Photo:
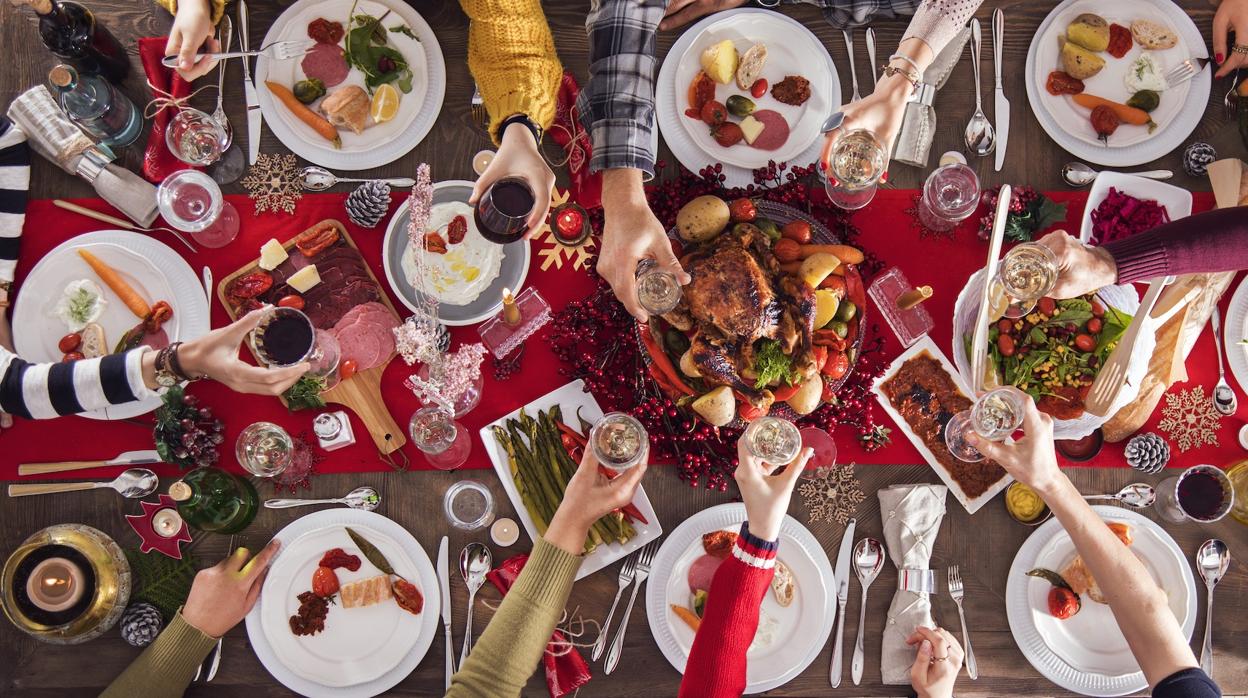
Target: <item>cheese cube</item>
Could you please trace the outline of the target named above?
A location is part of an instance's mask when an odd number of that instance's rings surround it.
[[[747,116],[739,124],[747,144],[752,145],[765,128],[765,124],[751,116]]]
[[[290,286],[300,293],[305,293],[312,288],[319,284],[321,280],[318,270],[314,264],[310,264],[292,275],[287,281]]]
[[[288,254],[282,245],[275,239],[270,239],[261,247],[260,252],[259,267],[265,270],[271,271],[288,258]]]

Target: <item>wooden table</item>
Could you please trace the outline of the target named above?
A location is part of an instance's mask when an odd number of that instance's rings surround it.
[[[967,589],[966,610],[982,678],[959,680],[958,695],[1059,695],[1061,691],[1037,675],[1015,647],[1004,613],[1005,579],[1011,560],[1030,530],[1009,520],[998,500],[972,519],[952,500],[934,551],[933,568],[960,563]],[[113,632],[83,648],[55,648],[30,640],[7,624],[0,624],[0,691],[7,695],[95,695],[138,653]],[[425,3],[420,8],[438,36],[447,59],[449,84],[444,109],[433,131],[415,151],[374,174],[408,174],[420,160],[435,163],[439,178],[471,178],[469,157],[489,142],[472,126],[467,107],[472,83],[465,64],[467,21],[455,2]],[[502,514],[515,517],[496,478],[487,470],[459,474],[434,472],[317,476],[309,497],[337,496],[358,485],[371,484],[383,494],[383,513],[410,529],[429,552],[449,527],[440,524],[441,495],[450,484],[464,477],[477,477],[491,487]],[[34,531],[54,523],[81,522],[96,526],[130,545],[134,541],[121,516],[132,511],[132,504],[104,492],[71,494],[40,500],[6,500],[0,508],[0,552],[7,553]],[[994,174],[987,159],[973,163],[985,183],[1013,182],[1060,189],[1059,167],[1070,158],[1048,139],[1028,109],[1022,81],[1007,74],[1007,91],[1014,111],[1006,170]],[[644,611],[633,614],[622,662],[616,675],[596,677],[581,694],[588,696],[675,695],[680,676],[661,656],[650,635]],[[1248,576],[1237,561],[1218,590],[1215,676],[1227,694],[1248,693],[1248,633],[1242,620],[1247,609]],[[0,2],[0,46],[17,47],[0,67],[0,104],[44,78],[54,58],[39,50],[31,18]],[[287,695],[255,659],[241,626],[227,636],[220,673],[213,684],[192,686],[190,695]],[[731,495],[691,489],[678,480],[673,468],[655,467],[644,483],[666,529],[705,507],[733,500]],[[879,641],[896,570],[888,564],[869,599],[864,685],[851,687],[847,674],[839,695],[905,695],[906,688],[879,686]],[[135,38],[165,34],[170,22],[164,12],[141,0],[96,0],[90,6],[133,51]],[[857,474],[869,498],[858,509],[858,536],[882,537],[876,490],[894,483],[937,481],[927,465],[860,466]],[[934,153],[957,148],[973,103],[969,66],[963,64],[935,102],[940,122]],[[583,83],[586,75],[584,19],[587,2],[560,2],[547,8],[561,57]],[[1006,57],[1013,65],[1023,65],[1030,38],[1052,3],[989,2],[978,13],[985,22],[997,3],[1007,11]],[[1202,540],[1215,535],[1227,541],[1234,552],[1248,550],[1248,530],[1228,519],[1218,525],[1166,525],[1190,559]],[[1233,128],[1222,116],[1220,102],[1226,83],[1217,83],[1205,116],[1193,137],[1210,141],[1223,155],[1243,153]],[[89,186],[37,158],[32,171],[32,197],[94,196]],[[603,618],[615,590],[614,568],[578,583],[570,602],[589,618]],[[392,694],[428,696],[440,693],[443,679],[440,635],[426,659]],[[1071,478],[1085,492],[1111,492],[1131,481],[1157,482],[1161,476],[1138,476],[1125,469],[1072,469]],[[802,676],[772,693],[776,695],[829,694],[830,643]],[[811,7],[785,9],[811,27],[829,47],[841,71],[847,69],[843,42]],[[263,510],[246,534],[247,542],[257,548],[299,512]],[[231,65],[225,107],[237,129],[246,130],[238,66]],[[253,44],[280,10],[276,3],[252,2]],[[1207,190],[1208,182],[1183,175],[1177,152],[1146,166],[1174,169],[1177,185]],[[213,562],[225,554],[226,539],[204,535],[194,552],[204,562]],[[809,525],[834,561],[843,532],[835,525]],[[944,592],[935,599],[935,619],[947,628],[957,628],[956,609]],[[1204,31],[1209,31],[1213,10],[1203,0],[1180,0]],[[457,649],[461,638],[466,591],[459,581],[452,585]],[[906,22],[877,22],[881,52],[896,43]],[[918,187],[926,172],[899,166],[892,174],[897,187]],[[860,589],[852,583],[846,645],[853,645]],[[147,98],[137,59],[131,58],[136,70],[126,85],[136,103]],[[266,128],[261,149],[272,153],[286,151]],[[545,696],[543,679],[535,674],[525,695]],[[451,533],[452,552],[480,537]],[[1193,645],[1199,649],[1204,621],[1203,591]],[[485,627],[490,612],[479,602],[477,628]],[[798,500],[789,509],[803,523],[809,518]],[[660,52],[672,44],[675,32],[661,35]],[[487,586],[480,596],[495,602],[497,595]],[[72,436],[76,421],[63,420],[67,436]],[[138,152],[130,152],[125,163],[137,166]],[[519,552],[521,545],[495,555]]]

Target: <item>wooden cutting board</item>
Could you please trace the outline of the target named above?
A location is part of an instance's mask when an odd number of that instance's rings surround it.
[[[380,389],[382,376],[386,368],[398,352],[392,352],[381,365],[362,371],[321,394],[321,398],[327,403],[342,405],[352,410],[362,421],[379,451],[384,455],[400,449],[407,441],[405,433],[398,425],[385,406]],[[237,320],[235,309],[228,301],[226,290],[235,279],[243,275],[259,270],[258,258],[221,280],[217,287],[217,294],[231,320]],[[368,264],[364,262],[363,267],[369,278],[379,291],[379,301],[401,322],[401,318]],[[312,229],[329,223],[335,226],[345,243],[359,254],[358,248],[342,223],[330,218],[315,224]],[[297,235],[292,235],[283,245],[288,252],[293,248]]]

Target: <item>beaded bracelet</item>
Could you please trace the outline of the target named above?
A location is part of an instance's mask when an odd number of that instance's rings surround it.
[[[889,64],[884,64],[881,69],[884,76],[881,79],[895,75],[899,75],[905,78],[910,84],[913,90],[918,90],[920,83],[920,77],[915,71],[907,71],[901,68],[896,67]]]

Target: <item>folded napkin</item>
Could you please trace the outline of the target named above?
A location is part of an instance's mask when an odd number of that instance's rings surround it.
[[[935,541],[945,512],[946,487],[942,485],[916,484],[889,487],[878,491],[886,545],[891,559],[898,570],[927,571]],[[882,639],[881,668],[884,684],[898,685],[910,683],[910,668],[913,664],[916,650],[906,644],[906,640],[918,626],[935,627],[928,594],[905,590],[899,587],[890,606]]]
[[[172,154],[167,145],[165,135],[168,123],[175,110],[166,106],[156,111],[151,120],[151,128],[144,154],[142,170],[145,179],[157,184],[173,172],[192,168]],[[164,66],[161,62],[165,54],[166,37],[143,37],[138,39],[139,54],[147,77],[148,84],[153,90],[155,96],[160,96],[158,90],[176,99],[186,98],[191,92],[191,85],[172,69]]]

